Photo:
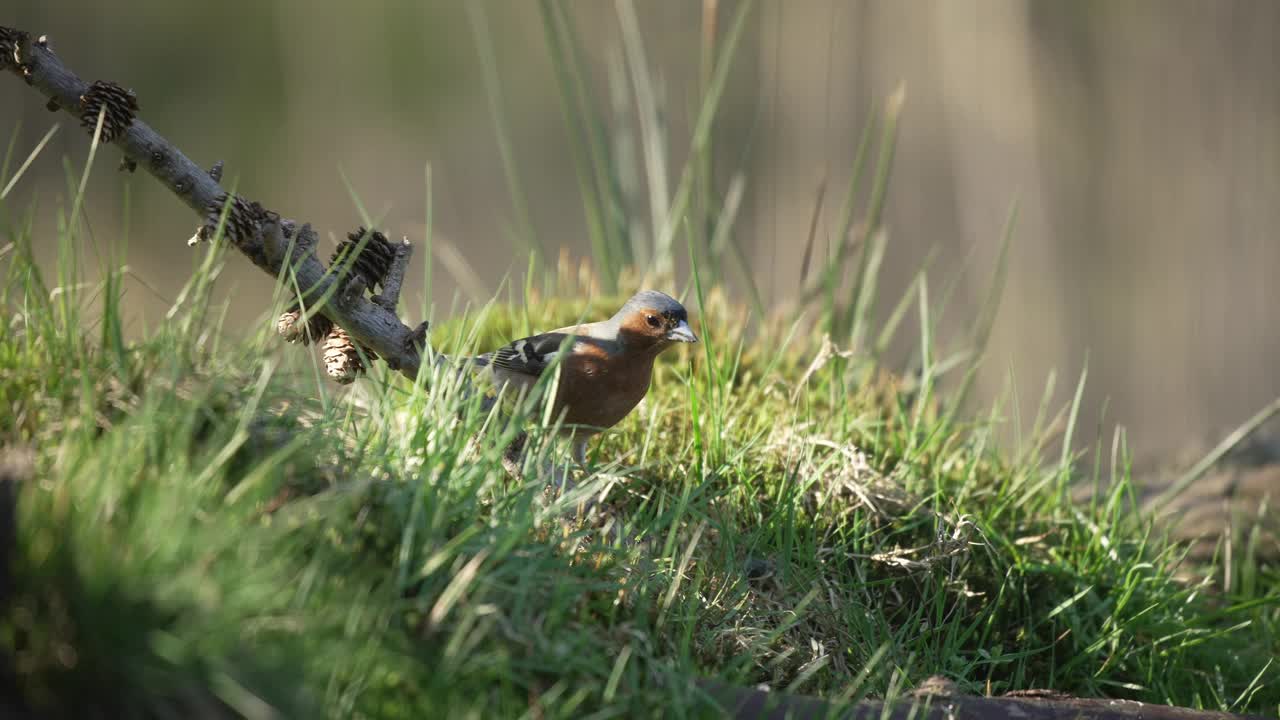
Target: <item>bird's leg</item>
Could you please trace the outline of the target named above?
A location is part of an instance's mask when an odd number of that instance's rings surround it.
[[[581,469],[585,472],[587,471],[586,456],[586,452],[589,436],[575,436],[572,441],[572,457]]]
[[[522,468],[524,456],[524,452],[528,437],[526,432],[522,432],[505,448],[502,458],[502,463],[505,470],[514,478],[518,480],[522,479]]]
[[[505,449],[502,458],[503,466],[510,476],[517,480],[521,481],[525,479],[523,471],[524,457],[528,439],[527,433],[521,432]],[[546,460],[535,474],[536,477],[546,478],[546,482],[556,490],[562,492],[566,492],[574,488],[566,469],[558,467],[551,460]]]
[[[552,483],[561,493],[569,492],[574,486],[569,468],[551,462],[549,469]],[[575,436],[572,441],[572,454],[576,463],[581,466],[584,460],[582,450],[585,445],[585,440],[581,441]]]
[[[555,463],[548,463],[548,470],[550,478],[550,484],[563,494],[572,490],[575,485],[572,478],[570,469],[566,466],[562,466]],[[586,448],[590,435],[580,435],[576,433],[571,436],[571,454],[575,463],[584,473],[589,472],[586,463]]]

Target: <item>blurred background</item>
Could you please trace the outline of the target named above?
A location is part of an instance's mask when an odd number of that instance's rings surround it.
[[[1066,403],[1088,361],[1081,441],[1110,443],[1112,425],[1123,423],[1139,456],[1178,453],[1210,443],[1280,394],[1280,332],[1270,317],[1279,300],[1280,197],[1280,2],[1253,1],[1139,0],[1120,2],[761,0],[747,17],[712,130],[714,192],[723,196],[739,177],[742,201],[730,240],[743,250],[764,304],[775,307],[797,296],[801,259],[821,187],[827,187],[816,227],[819,250],[830,247],[859,138],[899,85],[906,93],[884,219],[888,239],[881,286],[886,313],[933,250],[930,290],[960,280],[943,322],[967,327],[991,282],[1009,209],[1019,207],[1005,294],[974,400],[981,408],[1013,383],[1024,423],[1029,423],[1051,370],[1058,371],[1057,403]],[[528,265],[517,238],[534,236],[552,257],[562,247],[589,254],[588,229],[553,59],[538,2],[393,2],[362,4],[329,0],[235,0],[207,3],[15,0],[0,13],[0,23],[48,35],[55,50],[86,79],[110,78],[138,91],[143,117],[202,165],[222,159],[239,192],[337,237],[361,223],[346,183],[390,235],[422,239],[426,215],[426,167],[431,166],[435,234],[444,250],[430,295],[444,309],[455,299],[480,303]],[[115,173],[118,152],[107,148],[91,180],[86,209],[101,252],[128,239],[128,309],[134,331],[159,322],[198,258],[185,244],[195,217],[147,177]],[[708,6],[722,38],[739,3],[641,0],[634,8],[668,145],[666,178],[673,188],[686,159],[703,85]],[[69,194],[64,159],[81,166],[89,144],[69,117],[45,112],[40,96],[11,79],[0,83],[0,134],[23,159],[54,122],[63,125],[8,202],[11,209],[37,203],[35,226],[48,231]],[[643,129],[630,96],[625,15],[615,3],[580,0],[561,5],[579,35],[586,83],[614,138]],[[263,318],[271,286],[251,265],[232,257],[220,282],[235,328]],[[514,203],[494,125],[496,96],[527,210]],[[623,184],[648,188],[642,146],[618,144]],[[495,71],[486,86],[485,37]],[[407,297],[426,287],[417,268]]]

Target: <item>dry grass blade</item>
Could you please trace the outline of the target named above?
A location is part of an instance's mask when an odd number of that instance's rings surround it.
[[[1180,477],[1166,490],[1157,497],[1151,505],[1158,512],[1164,508],[1188,487],[1203,475],[1228,453],[1262,425],[1280,412],[1280,398],[1276,398],[1252,417],[1229,434],[1210,452]]]
[[[441,624],[455,606],[462,598],[466,590],[475,579],[481,566],[488,555],[488,550],[483,550],[472,557],[455,575],[432,607],[428,619],[428,628],[434,630]]]
[[[816,235],[818,226],[821,219],[825,198],[827,183],[827,178],[823,177],[820,181],[817,189],[813,211],[811,215],[806,243],[802,258],[800,273],[800,283],[802,287],[806,285],[812,260],[813,251],[816,243]]]
[[[855,352],[851,350],[839,350],[832,340],[829,334],[823,336],[822,344],[818,352],[794,387],[791,396],[792,402],[798,399],[812,377],[835,358],[850,359],[855,356]]]
[[[0,200],[5,199],[23,175],[60,127],[56,124],[49,129],[16,172],[0,193]]]

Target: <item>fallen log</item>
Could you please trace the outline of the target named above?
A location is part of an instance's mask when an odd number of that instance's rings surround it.
[[[738,687],[706,680],[700,686],[735,720],[1263,720],[1257,716],[1248,716],[1115,699],[1085,699],[1046,690],[1017,691],[1002,697],[979,697],[953,694],[946,688],[954,685],[943,680],[936,692],[930,689],[932,678],[911,695],[895,702],[865,700],[845,707],[814,697]]]

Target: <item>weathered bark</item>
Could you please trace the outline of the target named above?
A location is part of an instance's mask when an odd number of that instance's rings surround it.
[[[962,720],[968,718],[978,720],[1241,720],[1254,717],[1121,700],[1075,698],[1051,692],[1029,691],[1014,697],[987,698],[970,696],[918,695],[887,705],[881,701],[863,701],[843,709],[818,698],[757,690],[706,682],[701,687],[726,710],[728,716],[741,720]]]

